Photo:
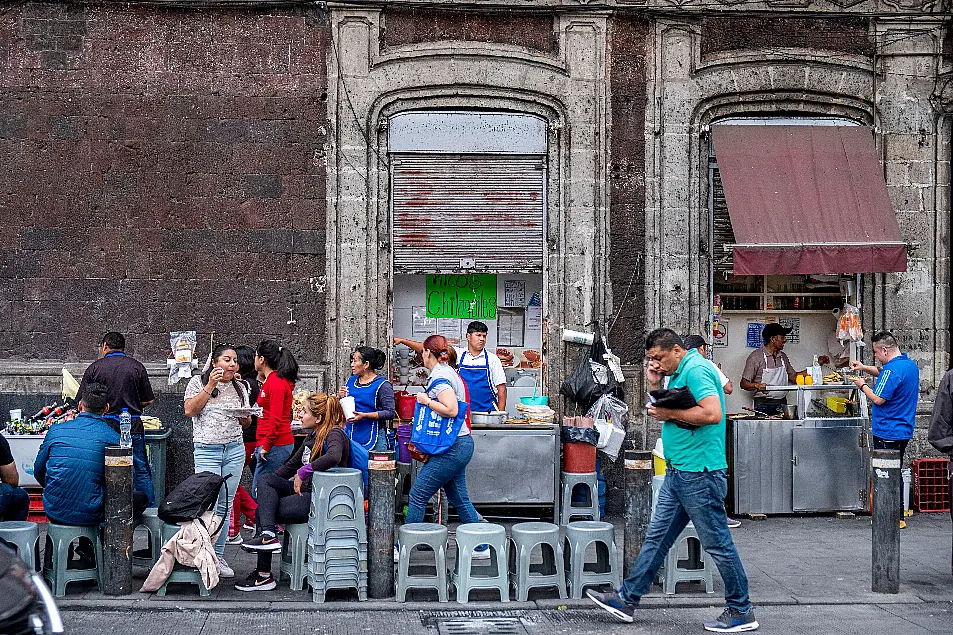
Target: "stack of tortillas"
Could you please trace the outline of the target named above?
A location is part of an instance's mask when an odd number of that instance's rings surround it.
[[[555,411],[547,406],[528,405],[518,402],[515,406],[516,410],[526,418],[526,423],[553,423],[555,416]]]

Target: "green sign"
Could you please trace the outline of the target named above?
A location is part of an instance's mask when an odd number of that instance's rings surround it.
[[[492,274],[433,274],[426,277],[426,318],[455,318],[473,320],[495,319],[497,307],[497,276]]]

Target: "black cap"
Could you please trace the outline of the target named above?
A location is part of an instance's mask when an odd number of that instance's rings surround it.
[[[762,338],[767,343],[773,336],[780,335],[787,335],[794,329],[782,326],[778,323],[771,323],[766,325],[762,331]]]
[[[684,338],[684,348],[687,350],[696,349],[707,344],[706,340],[702,336],[698,335],[689,335]]]

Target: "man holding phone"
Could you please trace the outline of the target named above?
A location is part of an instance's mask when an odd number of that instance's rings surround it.
[[[714,632],[743,632],[756,630],[759,626],[748,593],[748,580],[729,531],[724,503],[727,492],[727,464],[725,452],[725,414],[724,394],[718,374],[695,349],[687,350],[680,336],[672,330],[663,328],[652,331],[646,338],[647,364],[646,374],[653,389],[661,387],[664,378],[669,377],[669,390],[687,388],[695,402],[684,409],[664,408],[649,402],[647,409],[650,416],[662,422],[662,436],[668,469],[642,548],[630,574],[617,591],[605,592],[587,591],[588,597],[622,621],[632,622],[641,597],[648,591],[664,558],[689,521],[693,522],[703,548],[711,555],[724,581],[727,606],[717,619],[703,624],[706,630]]]

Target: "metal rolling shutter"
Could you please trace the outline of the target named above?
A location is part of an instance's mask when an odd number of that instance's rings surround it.
[[[722,281],[733,272],[733,261],[732,252],[724,250],[724,245],[732,245],[736,242],[730,219],[719,169],[715,167],[711,169],[712,207],[713,236],[712,255],[713,270],[715,282]]]
[[[474,271],[489,273],[542,273],[545,205],[545,158],[540,156],[510,155],[392,154],[391,159],[391,201],[393,232],[393,265],[395,273],[420,273]],[[472,267],[462,266],[461,261],[473,258]]]

